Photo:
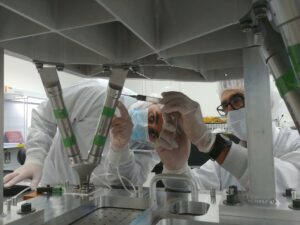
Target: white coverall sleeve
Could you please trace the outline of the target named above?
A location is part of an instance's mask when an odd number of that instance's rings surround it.
[[[32,163],[44,166],[42,165],[46,157],[52,143],[53,138],[57,130],[57,126],[54,120],[52,112],[52,108],[48,101],[42,103],[37,109],[33,109],[32,112],[31,126],[29,128],[26,145],[26,160],[25,164]]]
[[[277,193],[282,193],[286,188],[290,187],[295,189],[300,188],[300,144],[297,140],[296,143],[291,144],[292,148],[290,152],[279,157],[274,157],[275,177],[276,187]],[[240,183],[244,188],[249,188],[248,159],[248,153],[247,149],[239,145],[233,144],[227,156],[222,165],[222,167],[236,177]]]
[[[218,190],[220,189],[220,184],[221,186],[219,174],[216,163],[212,161],[208,161],[203,165],[199,168],[196,168],[192,169],[186,164],[185,168],[181,169],[182,170],[177,172],[175,171],[170,171],[165,168],[164,167],[163,173],[179,174],[183,174],[188,176],[192,178],[191,179],[195,181],[199,190],[209,189],[214,188]],[[190,190],[187,183],[175,181],[167,180],[163,182],[165,183],[164,184],[167,188],[175,190],[182,191]]]
[[[117,166],[119,169],[120,175],[125,177],[131,181],[135,185],[140,185],[144,184],[149,174],[156,164],[160,162],[158,155],[154,152],[146,151],[148,150],[142,151],[134,152],[127,147],[121,152],[115,152],[112,150],[109,151],[108,156],[108,174],[114,174],[114,176],[109,176],[107,177],[111,185],[119,185],[120,181],[117,175]]]

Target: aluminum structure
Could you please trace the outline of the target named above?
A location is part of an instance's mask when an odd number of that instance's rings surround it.
[[[28,59],[64,64],[65,68],[84,76],[106,76],[101,74],[103,64],[118,63],[133,63],[140,67],[139,71],[146,76],[153,79],[162,79],[192,81],[213,81],[228,78],[242,77],[242,48],[246,45],[245,36],[241,31],[238,20],[245,15],[251,7],[252,0],[207,0],[203,1],[193,0],[186,1],[176,0],[73,0],[0,0],[1,27],[0,32],[0,46],[9,51]],[[130,73],[127,77],[144,77],[134,73]]]
[[[110,76],[102,70],[113,65],[127,65],[131,68],[126,77],[131,78],[142,78],[193,81],[211,81],[240,78],[246,73],[246,99],[252,102],[256,99],[250,92],[255,91],[264,94],[262,83],[266,84],[266,78],[260,79],[258,75],[261,70],[265,74],[263,67],[259,67],[252,82],[248,68],[254,61],[249,60],[248,56],[254,57],[253,51],[248,49],[259,47],[262,51],[261,55],[273,73],[279,90],[287,105],[299,130],[300,129],[299,84],[300,53],[299,44],[300,37],[299,26],[300,5],[298,0],[275,0],[263,1],[241,0],[190,0],[186,1],[176,0],[0,0],[0,46],[8,53],[27,59],[59,65],[63,65],[65,69],[84,77],[103,77]],[[266,182],[274,183],[273,165],[269,163],[266,171],[262,170],[260,176],[256,176],[255,168],[265,168],[264,161],[260,160],[253,164],[253,160],[271,158],[270,141],[270,133],[262,132],[269,127],[268,112],[262,115],[265,120],[257,130],[264,134],[260,138],[250,137],[248,145],[259,147],[265,137],[268,142],[266,152],[257,151],[255,156],[249,156],[249,164],[252,176],[249,181],[259,181],[254,188],[250,185],[250,196],[252,200],[273,201],[275,191],[271,188],[265,197],[262,188]],[[102,150],[95,147],[88,159],[90,163],[99,162],[99,156]],[[269,179],[262,181],[264,171]],[[262,39],[256,40],[257,34],[261,34]],[[115,105],[114,101],[109,101],[109,105]],[[253,126],[247,129],[254,132]],[[252,108],[252,114],[258,113]],[[252,115],[247,115],[249,121]],[[259,144],[252,144],[258,140]],[[100,136],[106,133],[99,132]],[[264,105],[260,100],[259,105]]]
[[[72,128],[67,109],[64,102],[63,93],[58,76],[57,71],[63,69],[61,65],[44,65],[41,63],[36,63],[37,68],[41,78],[43,85],[52,107],[54,116],[61,134],[63,146],[67,153],[71,167],[72,167],[76,170],[79,177],[81,191],[88,192],[90,191],[89,179],[92,172],[101,160],[103,151],[117,104],[120,97],[129,68],[123,65],[117,66],[118,68],[105,67],[103,73],[106,73],[110,75],[108,86],[106,92],[106,97],[102,111],[99,120],[91,149],[89,151],[87,159],[82,159],[79,147],[76,140],[76,136]]]

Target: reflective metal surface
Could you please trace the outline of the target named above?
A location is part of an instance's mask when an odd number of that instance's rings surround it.
[[[209,204],[207,203],[202,202],[186,201],[180,201],[175,203],[170,206],[170,213],[181,215],[193,215],[197,216],[206,214],[209,208]]]
[[[79,148],[76,139],[75,135],[73,131],[66,107],[64,102],[62,90],[58,76],[56,65],[46,66],[45,67],[41,64],[37,64],[37,68],[39,73],[46,93],[48,97],[51,104],[52,108],[58,128],[62,137],[63,144],[64,148],[67,152],[69,160],[71,165],[79,163],[82,163],[82,160]]]
[[[198,194],[197,185],[195,181],[189,177],[185,175],[171,174],[158,174],[153,177],[150,182],[150,191],[151,207],[155,208],[157,205],[157,198],[156,193],[157,195],[156,186],[157,182],[161,180],[168,180],[177,181],[186,182],[189,184],[192,191],[192,197],[193,201],[198,201]]]
[[[223,202],[226,198],[225,190],[222,200],[219,207],[220,221],[221,224],[225,223],[238,225],[242,224],[251,225],[287,225],[300,225],[300,216],[299,211],[289,209],[289,204],[291,204],[291,198],[286,198],[280,195],[277,195],[276,204],[270,205],[266,205],[252,204],[248,202],[247,197],[247,193],[239,193],[239,197],[240,203],[236,205],[225,205]]]
[[[126,209],[114,208],[101,208],[97,210],[73,223],[71,224],[74,225],[121,225],[130,224],[141,212],[141,210]]]
[[[248,173],[249,185],[249,198],[253,201],[261,200],[272,201],[276,198],[274,169],[273,148],[271,112],[270,90],[269,79],[269,72],[263,60],[259,55],[259,47],[245,48],[243,58],[249,60],[244,60],[245,97],[246,107],[247,145],[247,157],[243,157],[248,160],[248,171],[246,172],[247,163],[241,162],[242,168],[238,171],[243,171],[243,173]],[[235,177],[241,177],[243,174],[235,174],[234,171],[230,171]]]
[[[94,138],[93,144],[88,154],[87,162],[93,164],[99,164],[101,160],[102,154],[106,141],[109,131],[110,127],[117,105],[119,99],[124,85],[128,70],[124,68],[112,68],[111,75],[109,81],[109,85],[107,86],[105,102],[98,123],[96,132]]]
[[[195,221],[180,219],[162,219],[157,223],[155,224],[158,225],[211,225],[213,224],[209,222]],[[224,223],[223,225],[225,225]]]

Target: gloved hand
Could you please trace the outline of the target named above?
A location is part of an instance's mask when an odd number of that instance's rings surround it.
[[[27,178],[31,178],[32,180],[31,185],[31,189],[34,190],[36,189],[40,181],[41,180],[43,167],[40,165],[32,163],[28,163],[20,167],[13,172],[9,174],[4,177],[4,187],[9,187]]]
[[[114,151],[119,152],[117,151],[122,151],[126,147],[130,140],[132,131],[133,125],[131,118],[125,106],[119,101],[117,106],[120,112],[120,117],[115,117],[113,118],[110,132],[111,132],[111,145]]]
[[[163,119],[163,123],[161,133],[160,131],[159,137],[156,141],[155,143],[161,147],[171,150],[174,148],[178,148],[178,144],[176,141],[176,134],[178,123],[178,117],[181,116],[177,114],[179,113],[171,113],[167,114],[163,113],[162,115]]]
[[[182,93],[178,92],[164,92],[162,94],[163,98],[160,103],[164,105],[162,108],[162,113],[168,113],[179,112],[182,119],[183,125],[183,129],[187,136],[191,141],[195,145],[198,147],[199,151],[204,152],[209,152],[215,140],[215,135],[211,133],[210,129],[204,124],[202,114],[200,107],[198,103],[192,100]]]
[[[161,160],[167,170],[175,171],[179,171],[184,168],[187,164],[188,159],[190,154],[190,142],[187,137],[182,128],[182,119],[181,121],[177,119],[177,116],[175,116],[176,120],[175,121],[173,117],[171,120],[167,119],[168,123],[165,122],[160,133],[160,135],[156,142],[156,149]],[[164,122],[166,121],[165,118],[169,118],[169,115],[163,115],[164,119]],[[172,116],[174,116],[174,112]]]

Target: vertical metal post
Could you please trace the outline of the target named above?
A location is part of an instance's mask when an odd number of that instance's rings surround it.
[[[4,214],[3,213],[3,172],[4,166],[3,168],[4,158],[3,140],[4,134],[4,52],[3,48],[0,48],[0,93],[0,138],[0,183],[0,215]]]
[[[266,66],[260,56],[259,47],[245,48],[243,54],[244,68],[245,90],[246,113],[247,131],[248,162],[250,187],[249,188],[249,199],[251,202],[262,203],[270,203],[274,201],[276,197],[274,170],[273,147],[272,135],[271,114],[270,91],[269,74]]]
[[[0,215],[4,214],[3,213],[3,199],[4,201],[3,194],[3,172],[4,166],[3,168],[4,158],[3,140],[4,134],[4,51],[1,47],[0,50],[0,95],[0,182]]]
[[[107,93],[102,113],[99,120],[96,132],[91,150],[89,152],[87,162],[94,164],[99,164],[101,160],[102,153],[104,148],[109,131],[110,126],[117,106],[118,99],[119,99],[127,76],[128,70],[126,69],[116,69],[114,68],[111,72],[109,82],[106,93]]]

